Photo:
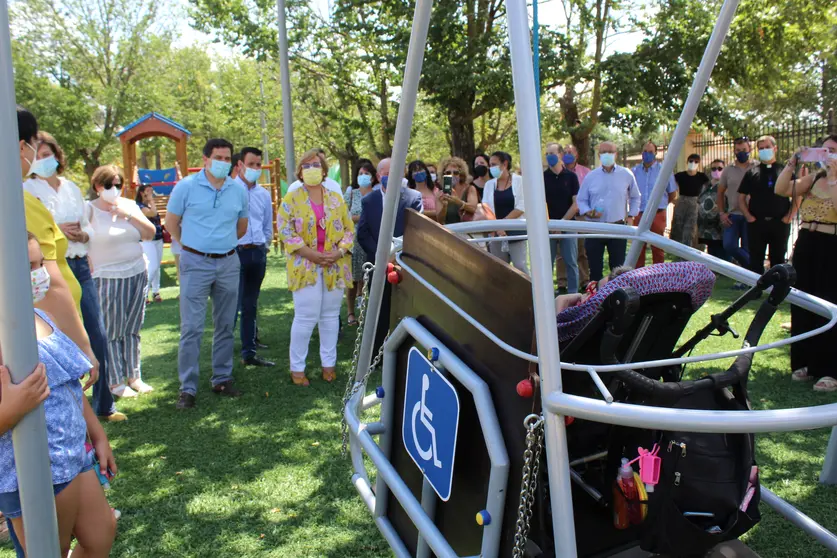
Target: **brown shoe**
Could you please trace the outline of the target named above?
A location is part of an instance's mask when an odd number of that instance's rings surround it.
[[[234,381],[230,380],[213,386],[212,391],[217,394],[222,395],[229,397],[238,397],[243,393],[235,387],[233,382]]]
[[[179,396],[178,400],[176,404],[176,408],[180,410],[194,408],[196,401],[195,396],[186,392],[181,392]]]
[[[333,382],[336,378],[336,372],[334,367],[322,368],[322,376],[323,380],[329,383]]]

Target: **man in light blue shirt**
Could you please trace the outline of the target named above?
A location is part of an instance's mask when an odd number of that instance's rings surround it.
[[[661,170],[662,166],[656,159],[658,149],[655,143],[649,141],[643,146],[642,163],[635,166],[632,170],[636,180],[641,196],[640,212],[635,220],[638,224],[644,213],[654,186]],[[650,228],[651,232],[664,235],[667,222],[667,206],[675,200],[677,188],[673,176],[669,176],[665,191],[666,195],[661,198]],[[664,263],[664,250],[651,246],[653,264]],[[634,267],[644,267],[646,258],[646,250],[644,246]]]
[[[255,349],[266,346],[258,344],[256,322],[259,293],[266,273],[267,254],[273,232],[273,209],[271,196],[265,188],[259,186],[258,182],[262,172],[262,151],[254,147],[244,147],[240,154],[236,181],[247,194],[249,206],[249,221],[247,232],[238,242],[237,250],[241,268],[239,286],[238,309],[241,315],[240,335],[242,347],[241,352],[242,363],[246,365],[272,367],[274,363],[257,355]]]
[[[581,185],[577,198],[578,212],[591,221],[633,225],[633,219],[639,212],[641,197],[634,175],[627,169],[615,163],[617,149],[614,142],[605,141],[598,146],[601,166],[591,171]],[[585,243],[590,269],[590,280],[597,281],[603,277],[603,261],[605,248],[607,248],[611,270],[624,264],[627,243],[626,239],[586,239]]]
[[[234,257],[239,239],[246,234],[248,226],[248,196],[246,191],[229,176],[233,147],[226,139],[209,139],[203,148],[204,168],[198,173],[184,178],[174,188],[167,207],[166,225],[173,238],[182,245],[180,268],[180,296],[181,336],[178,357],[178,369],[181,386],[177,409],[194,408],[199,375],[200,345],[206,318],[207,299],[212,297],[214,330],[212,354],[212,390],[217,394],[234,397],[241,395],[232,380],[233,357],[233,332],[237,306],[240,268],[239,257]]]

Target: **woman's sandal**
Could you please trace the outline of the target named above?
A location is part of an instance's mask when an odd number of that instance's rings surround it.
[[[336,372],[334,368],[323,368],[322,376],[323,380],[329,383],[333,382],[336,378]]]
[[[793,371],[791,378],[793,381],[797,381],[801,382],[810,380],[812,378],[808,375],[808,371],[807,367],[803,367]]]
[[[304,372],[291,372],[291,377],[294,385],[302,386],[306,386],[306,387],[310,385],[310,383]]]
[[[348,314],[347,319],[347,325],[351,327],[357,326],[358,322],[354,314]]]
[[[837,391],[837,381],[833,378],[828,376],[824,376],[817,381],[813,387],[814,391],[821,392],[832,392]]]
[[[121,383],[117,385],[110,388],[112,395],[119,398],[134,398],[138,396],[138,393],[129,386],[124,383]]]
[[[128,386],[135,391],[140,394],[145,394],[153,391],[153,387],[147,384],[140,379],[137,379],[129,382]]]

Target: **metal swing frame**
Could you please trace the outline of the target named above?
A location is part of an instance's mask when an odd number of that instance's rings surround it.
[[[396,255],[400,267],[501,348],[522,359],[537,363],[541,374],[548,477],[552,509],[555,555],[568,558],[577,556],[571,492],[571,475],[563,415],[601,422],[649,429],[664,423],[674,429],[698,432],[776,432],[812,429],[837,425],[837,404],[779,410],[738,412],[692,410],[686,411],[613,402],[598,375],[631,368],[649,368],[724,358],[781,347],[826,331],[837,323],[837,306],[794,289],[786,300],[828,319],[828,323],[814,331],[775,342],[714,354],[619,365],[583,366],[560,362],[549,248],[550,237],[623,238],[633,241],[626,261],[635,261],[645,243],[659,247],[674,255],[705,264],[715,272],[753,286],[758,275],[649,231],[654,212],[645,212],[638,226],[548,220],[544,211],[526,212],[526,219],[461,223],[449,226],[453,232],[469,234],[503,231],[526,231],[529,242],[537,348],[537,356],[513,348],[451,301]],[[385,402],[380,422],[366,424],[360,418],[361,412],[381,402],[374,394],[367,396],[365,385],[347,402],[344,412],[349,428],[354,475],[351,479],[397,556],[411,556],[385,516],[384,492],[391,489],[419,530],[418,556],[457,556],[433,523],[435,497],[425,483],[420,501],[408,490],[388,460],[392,424]],[[528,207],[545,207],[537,99],[526,0],[507,0],[506,5],[524,193]],[[710,38],[648,202],[654,208],[661,199],[687,136],[740,0],[725,0]],[[405,166],[433,0],[417,0],[402,88],[391,167],[397,170]],[[355,382],[365,384],[372,355],[386,273],[383,265],[374,269]],[[385,348],[384,387],[393,382],[394,352],[407,330],[422,344],[439,347],[444,357],[441,365],[458,377],[470,377],[450,355],[415,320],[403,319]],[[826,547],[837,552],[836,536],[763,486],[763,501]],[[389,260],[400,191],[395,186],[386,192],[376,262]],[[561,370],[579,371],[590,374],[602,392],[602,400],[566,394],[562,390]],[[491,525],[485,527],[481,556],[497,556]],[[364,451],[378,468],[378,490],[373,492],[363,460]],[[485,440],[492,457],[492,471],[501,460],[495,444],[502,442],[490,434]],[[837,468],[837,442],[831,441],[824,471]],[[489,420],[494,408],[477,400],[481,421]],[[471,239],[475,242],[492,242],[488,239]]]

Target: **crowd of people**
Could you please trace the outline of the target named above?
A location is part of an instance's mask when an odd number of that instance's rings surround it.
[[[293,182],[275,211],[269,192],[260,186],[263,153],[253,146],[237,150],[227,139],[209,139],[203,149],[203,169],[176,182],[162,218],[152,187],[140,185],[133,200],[126,197],[126,179],[118,167],[106,164],[93,172],[86,198],[78,186],[63,176],[66,163],[61,147],[28,110],[18,108],[19,144],[40,365],[26,381],[13,385],[0,359],[0,458],[5,464],[0,477],[0,506],[20,557],[25,545],[10,429],[29,411],[44,401],[62,548],[74,537],[85,556],[108,556],[119,514],[109,508],[100,484],[118,470],[101,421],[121,422],[128,418],[116,408],[115,399],[141,396],[154,389],[142,380],[141,334],[147,303],[160,302],[160,270],[164,240],[169,234],[179,273],[180,338],[177,363],[180,385],[176,408],[193,409],[200,380],[199,358],[208,301],[212,302],[213,327],[211,390],[222,397],[240,396],[234,380],[234,334],[238,324],[243,366],[276,366],[261,356],[257,320],[259,298],[275,230],[286,254],[287,285],[293,296],[294,314],[288,345],[288,367],[293,385],[310,386],[308,349],[315,326],[319,334],[321,378],[326,382],[335,381],[342,303],[347,303],[347,327],[357,326],[365,263],[376,263],[385,194],[389,186],[400,190],[393,234],[403,236],[407,211],[413,210],[444,225],[480,219],[526,219],[523,179],[508,152],[477,153],[470,162],[451,155],[435,165],[416,159],[394,173],[389,159],[357,161],[346,190],[328,176],[328,159],[320,148],[301,155]],[[837,303],[827,254],[837,240],[837,136],[825,137],[820,168],[810,173],[799,152],[782,166],[774,137],[736,138],[732,164],[716,159],[705,165],[698,154],[688,156],[686,170],[665,179],[665,195],[651,208],[651,193],[662,172],[656,143],[644,144],[640,163],[630,169],[617,164],[617,144],[606,140],[597,146],[599,164],[593,170],[579,164],[577,148],[550,142],[544,148],[544,187],[548,218],[631,225],[652,210],[651,231],[666,234],[668,205],[675,204],[670,238],[762,274],[767,251],[771,266],[785,262],[791,224],[798,212],[802,225],[793,256],[800,290]],[[610,278],[646,263],[645,249],[636,262],[626,262],[627,240],[614,238],[558,239],[550,241],[551,258],[562,286],[556,309],[582,303]],[[837,380],[829,376],[830,352],[819,349],[837,338],[833,331],[792,346],[793,381],[815,380],[815,391],[837,391]],[[506,231],[486,244],[494,257],[528,275],[528,244],[520,231]],[[794,336],[822,326],[826,320],[794,306],[791,325]],[[381,313],[387,317],[391,286],[386,284]],[[383,323],[376,334],[375,351],[383,342],[388,324]],[[652,247],[652,262],[663,263],[665,252]],[[92,405],[83,392],[93,386]],[[757,162],[750,159],[753,144],[757,150]]]

